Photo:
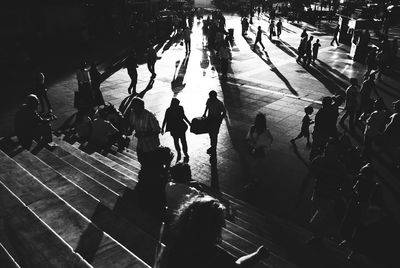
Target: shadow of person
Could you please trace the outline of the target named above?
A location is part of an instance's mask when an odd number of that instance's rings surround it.
[[[189,57],[189,54],[186,54],[180,66],[179,71],[178,68],[180,61],[178,60],[175,65],[175,71],[174,76],[171,82],[171,89],[174,93],[174,97],[175,96],[185,88],[186,84],[182,82],[185,80],[184,79],[187,69]]]
[[[210,158],[211,171],[210,186],[211,190],[216,193],[220,193],[219,183],[219,179],[217,163],[217,159],[216,155],[211,155]]]
[[[122,114],[125,117],[129,111],[131,107],[131,104],[132,100],[136,97],[143,98],[148,91],[152,89],[154,82],[154,78],[151,78],[148,83],[145,89],[143,90],[139,93],[134,92],[134,93],[124,98],[120,105],[118,109]]]

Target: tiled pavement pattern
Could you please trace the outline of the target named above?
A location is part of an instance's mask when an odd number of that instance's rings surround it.
[[[274,142],[272,150],[265,160],[265,164],[259,173],[260,177],[259,186],[252,197],[260,208],[301,224],[308,218],[310,207],[308,201],[311,185],[308,174],[308,152],[303,141],[298,141],[298,154],[295,153],[288,141],[299,132],[304,107],[311,104],[318,109],[322,97],[343,90],[347,84],[348,77],[361,77],[364,71],[364,67],[348,58],[348,46],[330,47],[331,37],[312,26],[307,26],[310,33],[320,40],[322,46],[319,53],[319,60],[314,67],[306,69],[296,63],[295,57],[301,31],[299,27],[284,22],[284,30],[281,36],[281,41],[276,40],[270,41],[264,34],[263,42],[266,47],[266,52],[250,50],[255,37],[256,26],[261,25],[266,31],[268,18],[255,19],[247,38],[240,36],[240,17],[227,15],[227,28],[235,28],[235,44],[233,48],[233,59],[227,81],[220,81],[213,65],[217,65],[204,43],[201,34],[201,23],[194,25],[192,37],[192,52],[185,61],[184,47],[174,43],[166,52],[159,51],[160,60],[156,64],[157,77],[153,87],[144,97],[146,108],[154,112],[161,123],[163,119],[165,110],[169,105],[172,96],[178,96],[189,119],[203,114],[209,90],[216,90],[220,99],[224,101],[229,114],[221,127],[218,144],[217,163],[211,161],[205,152],[209,145],[208,135],[187,134],[189,147],[190,162],[194,179],[212,186],[243,200],[249,198],[243,188],[248,183],[250,170],[246,146],[243,140],[249,126],[258,112],[266,113],[269,127],[274,137]],[[71,73],[50,85],[49,97],[59,118],[54,127],[55,129],[76,111],[72,106],[74,92],[77,88],[75,74]],[[105,100],[118,106],[122,99],[126,97],[129,80],[126,70],[122,69],[103,83],[101,87]],[[385,197],[396,212],[400,190],[400,185],[391,172],[383,167],[378,170],[385,175]],[[377,85],[388,105],[398,94],[399,80],[384,77],[384,82]],[[11,134],[12,125],[11,116],[15,110],[11,110],[1,115],[2,135]],[[145,88],[150,78],[146,65],[140,65],[139,71],[138,91]],[[161,143],[173,148],[172,138],[167,134],[163,134]],[[176,75],[183,84],[171,86],[171,82]]]

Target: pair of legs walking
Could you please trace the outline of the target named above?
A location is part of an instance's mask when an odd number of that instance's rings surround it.
[[[184,161],[187,162],[189,161],[188,149],[186,137],[185,132],[183,133],[178,135],[174,135],[173,137],[174,143],[175,148],[178,154],[177,155],[177,163],[181,158],[181,154],[180,141],[182,144],[182,149],[185,156]]]
[[[156,77],[155,68],[155,62],[149,62],[147,63],[148,69],[151,73],[152,75],[152,77]]]
[[[256,39],[256,40],[254,44],[253,50],[255,50],[257,43],[259,43],[262,47],[264,51],[265,49],[265,47],[262,42],[261,39]]]
[[[136,88],[138,76],[138,74],[136,70],[133,72],[129,72],[128,75],[130,76],[131,80],[131,82],[128,88],[128,92],[131,96],[132,93],[136,93]],[[154,65],[153,67],[153,72],[154,70]]]

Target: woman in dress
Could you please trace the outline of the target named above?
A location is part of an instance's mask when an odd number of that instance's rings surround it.
[[[172,98],[171,103],[169,108],[167,108],[162,126],[162,135],[165,131],[169,131],[174,140],[175,148],[177,152],[177,163],[181,159],[181,155],[180,142],[182,143],[183,152],[185,156],[184,161],[187,162],[189,161],[188,148],[186,138],[186,131],[190,122],[185,115],[183,107],[179,105],[180,101],[176,98]]]

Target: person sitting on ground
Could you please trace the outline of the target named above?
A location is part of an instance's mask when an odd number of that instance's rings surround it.
[[[82,109],[80,112],[79,110],[76,117],[75,128],[75,132],[78,138],[83,141],[88,140],[90,137],[92,129],[92,121],[89,115],[89,109]]]
[[[107,121],[107,112],[103,109],[99,110],[98,117],[93,121],[92,126],[91,137],[90,135],[89,143],[93,146],[98,147],[102,149],[109,149],[116,141],[120,150],[126,145],[126,139],[125,135],[121,134],[115,126],[109,121]]]
[[[196,196],[181,206],[178,216],[172,224],[167,233],[167,247],[162,256],[161,267],[164,268],[189,267],[193,268],[208,267],[222,267],[226,268],[233,267],[252,267],[258,263],[261,259],[269,257],[269,251],[263,246],[259,247],[256,252],[250,254],[242,257],[235,261],[229,254],[217,246],[221,238],[221,233],[225,223],[224,215],[225,207],[217,200],[209,196]]]
[[[14,126],[16,134],[18,138],[19,143],[24,147],[29,149],[32,144],[32,140],[35,140],[40,143],[52,143],[52,135],[51,126],[48,118],[42,118],[37,112],[39,101],[36,95],[31,94],[27,96],[24,104],[19,108],[15,116],[14,121]]]

